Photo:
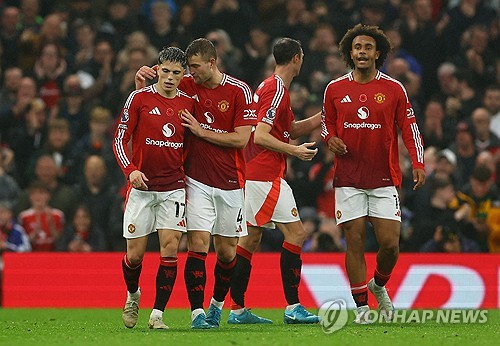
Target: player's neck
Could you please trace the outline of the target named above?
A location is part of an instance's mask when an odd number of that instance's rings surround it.
[[[161,88],[158,85],[157,89],[158,93],[162,96],[169,99],[174,98],[177,94],[177,89],[175,89],[171,91],[166,91]]]
[[[213,73],[211,78],[204,82],[203,83],[202,85],[207,88],[210,89],[214,89],[220,85],[222,81],[223,75],[223,73],[217,68],[216,68]]]
[[[353,77],[355,81],[359,83],[364,84],[368,83],[375,79],[377,72],[378,72],[376,68],[362,69],[355,68],[353,72]]]
[[[286,88],[289,89],[290,86],[292,81],[295,76],[294,72],[286,66],[277,66],[274,72],[277,75],[282,79],[284,83]]]

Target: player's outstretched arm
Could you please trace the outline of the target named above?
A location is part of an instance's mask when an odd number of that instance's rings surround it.
[[[302,160],[307,161],[312,160],[319,150],[317,148],[311,149],[316,143],[312,142],[304,143],[300,145],[293,145],[279,140],[270,134],[271,126],[260,121],[256,128],[254,135],[254,140],[255,144],[265,147],[266,149],[294,156]]]
[[[318,128],[321,124],[321,112],[319,112],[314,115],[306,119],[295,121],[291,123],[290,132],[290,139],[296,139],[302,136],[310,134],[314,129]]]
[[[252,126],[249,125],[236,127],[233,132],[223,133],[217,133],[211,130],[203,129],[197,119],[187,110],[185,110],[180,114],[183,121],[182,125],[190,130],[195,135],[211,143],[221,146],[241,149],[245,147],[250,137]]]

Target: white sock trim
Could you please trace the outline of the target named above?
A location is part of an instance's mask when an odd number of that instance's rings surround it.
[[[197,316],[201,314],[205,314],[204,310],[201,308],[200,308],[193,310],[191,313],[191,319],[194,320]]]
[[[297,304],[289,305],[286,307],[286,311],[290,312],[291,311],[296,307],[300,305],[300,303],[295,303]]]
[[[222,309],[224,304],[224,301],[220,302],[216,300],[212,297],[210,303],[216,306],[217,308]]]
[[[242,309],[231,310],[231,313],[238,315],[241,315],[245,310],[245,308],[240,308]]]

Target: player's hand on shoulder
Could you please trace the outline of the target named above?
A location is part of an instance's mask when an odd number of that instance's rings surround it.
[[[311,161],[314,157],[317,154],[318,150],[317,148],[312,149],[311,147],[312,147],[317,143],[315,142],[307,142],[302,144],[295,147],[295,151],[294,156],[295,156],[304,161]]]
[[[129,181],[132,186],[136,189],[141,190],[148,190],[148,185],[147,187],[146,182],[150,180],[144,175],[144,173],[138,170],[135,170],[129,174]]]
[[[150,79],[151,80],[156,77],[156,74],[159,67],[158,65],[155,65],[151,67],[143,65],[136,73],[135,76],[136,89],[139,89],[146,86],[146,79]]]
[[[330,151],[337,155],[343,155],[347,153],[347,147],[343,141],[343,140],[337,137],[331,137],[328,141],[328,147]]]

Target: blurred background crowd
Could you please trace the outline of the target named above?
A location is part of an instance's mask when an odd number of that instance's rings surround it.
[[[114,159],[111,145],[120,110],[134,86],[134,75],[141,65],[155,65],[158,52],[163,46],[173,45],[184,49],[195,38],[206,37],[216,45],[220,70],[246,81],[253,89],[274,70],[271,48],[275,39],[286,36],[301,40],[305,56],[302,71],[290,88],[292,108],[298,118],[308,117],[321,110],[324,89],[328,82],[348,72],[337,46],[347,29],[358,23],[377,25],[384,29],[394,47],[382,70],[403,83],[410,97],[424,139],[427,183],[423,189],[413,192],[411,165],[405,147],[401,146],[400,157],[404,178],[401,195],[403,217],[401,243],[402,251],[457,252],[500,252],[500,202],[499,198],[500,124],[500,25],[498,0],[124,0],[25,0],[0,2],[0,251],[123,251],[122,218],[126,182]],[[301,217],[309,233],[303,251],[344,251],[343,236],[334,219],[332,179],[334,156],[323,146],[319,129],[310,136],[299,141],[316,141],[320,152],[311,163],[290,158],[287,179],[294,191]],[[281,233],[265,230],[260,251],[273,251],[281,248]],[[376,251],[377,246],[372,232],[368,232],[366,251]],[[150,237],[151,250],[158,250],[157,237]]]

